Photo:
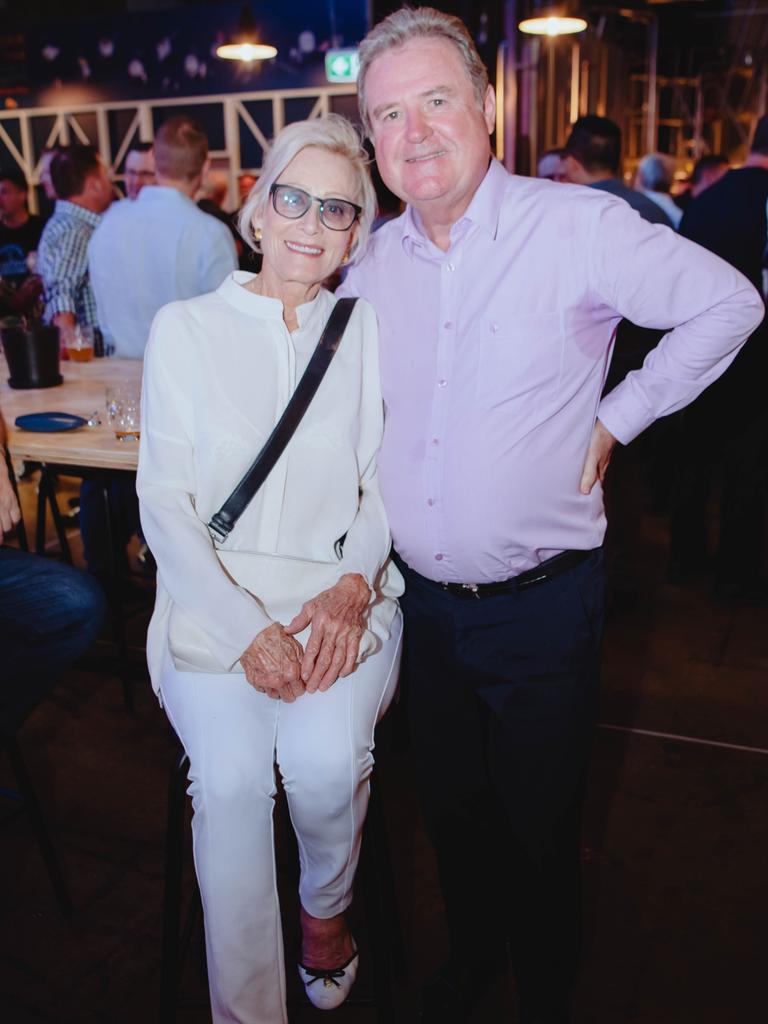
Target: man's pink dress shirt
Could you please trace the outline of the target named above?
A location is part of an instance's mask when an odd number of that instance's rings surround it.
[[[445,253],[430,242],[411,208],[375,233],[364,260],[352,268],[338,294],[361,295],[372,303],[379,317],[385,428],[379,463],[380,484],[396,549],[413,569],[432,580],[471,583],[502,581],[565,549],[590,549],[600,545],[606,528],[601,485],[584,497],[578,487],[596,415],[620,442],[627,444],[655,419],[683,408],[724,371],[764,314],[763,301],[747,279],[718,258],[665,227],[649,225],[623,201],[598,190],[509,175],[495,159],[465,214],[451,229],[451,248]],[[622,316],[641,326],[672,329],[636,372],[600,402],[616,326]]]

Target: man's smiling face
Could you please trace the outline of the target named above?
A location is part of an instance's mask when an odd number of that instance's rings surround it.
[[[415,207],[425,219],[455,220],[462,215],[486,173],[490,155],[489,134],[494,128],[495,104],[493,91],[489,86],[481,109],[473,86],[456,47],[448,40],[426,37],[386,51],[373,60],[366,74],[365,91],[377,161],[383,180],[394,193]]]

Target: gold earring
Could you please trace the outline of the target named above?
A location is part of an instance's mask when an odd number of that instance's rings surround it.
[[[350,259],[350,249],[348,248],[342,257],[341,261],[341,265],[344,266],[348,264]]]
[[[261,244],[262,238],[262,228],[254,228],[254,239],[257,245]]]

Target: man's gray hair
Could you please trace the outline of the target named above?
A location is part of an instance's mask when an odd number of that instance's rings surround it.
[[[666,155],[659,153],[645,155],[638,165],[637,176],[641,188],[651,191],[669,192],[674,176],[674,162]]]
[[[489,81],[486,68],[465,25],[460,19],[430,7],[411,8],[403,7],[383,20],[370,31],[359,47],[359,70],[357,82],[359,110],[366,134],[371,135],[371,123],[365,95],[365,77],[373,61],[383,53],[391,49],[401,47],[416,38],[428,38],[445,39],[456,47],[475,92],[478,105],[482,110]]]
[[[368,166],[369,159],[356,128],[342,116],[335,114],[291,123],[279,132],[265,158],[259,178],[251,190],[238,219],[238,227],[241,235],[251,248],[259,249],[253,231],[254,219],[264,219],[270,200],[270,190],[289,163],[306,147],[315,147],[345,157],[351,165],[357,180],[357,190],[354,200],[362,208],[355,240],[350,252],[350,262],[360,257],[366,249],[372,223],[376,215],[377,201]]]

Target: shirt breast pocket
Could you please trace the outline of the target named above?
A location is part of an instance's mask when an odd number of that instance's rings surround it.
[[[507,311],[503,317],[492,312],[482,317],[474,333],[479,352],[476,395],[478,399],[496,406],[529,396],[539,405],[553,399],[557,392],[561,377],[564,351],[564,315],[558,312],[532,313],[517,314]]]

